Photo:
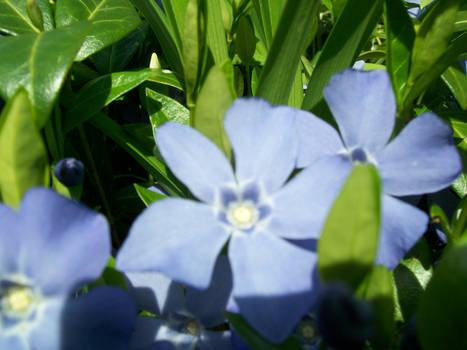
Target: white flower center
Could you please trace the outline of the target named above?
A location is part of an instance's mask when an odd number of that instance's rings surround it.
[[[23,313],[28,310],[28,309],[33,303],[34,299],[34,295],[30,288],[22,286],[20,287],[16,287],[9,289],[5,297],[4,305],[11,311],[16,312]]]
[[[185,325],[184,328],[187,333],[192,335],[195,336],[199,334],[201,329],[200,328],[199,324],[195,321],[197,320],[191,319],[193,320],[189,320]]]
[[[258,219],[259,215],[258,209],[256,208],[255,204],[250,201],[246,201],[242,202],[234,202],[230,204],[227,213],[227,218],[230,223],[234,226],[241,229],[249,229],[255,224]]]

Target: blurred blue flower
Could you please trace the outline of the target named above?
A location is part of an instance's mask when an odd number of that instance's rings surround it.
[[[147,350],[159,347],[163,344],[177,350],[192,349],[196,348],[202,350],[228,350],[232,348],[230,331],[215,331],[206,329],[219,326],[226,321],[222,312],[225,308],[229,297],[232,285],[231,273],[228,259],[224,256],[219,256],[213,275],[211,283],[208,289],[201,291],[188,287],[185,295],[182,286],[159,273],[152,272],[126,273],[129,283],[129,290],[140,310],[145,310],[157,315],[157,317],[142,316],[138,319],[132,341],[131,349],[140,350]]]
[[[62,349],[126,349],[130,340],[131,330],[136,317],[136,309],[132,300],[121,290],[114,288],[99,288],[77,298],[69,298],[79,288],[99,277],[107,262],[110,252],[108,225],[104,217],[75,202],[44,188],[35,188],[26,193],[17,212],[0,203],[0,297],[0,349],[16,350],[37,349],[57,350]]]
[[[396,198],[400,196],[407,196],[435,192],[450,185],[462,171],[462,163],[453,141],[451,128],[433,113],[425,113],[412,120],[392,141],[388,143],[394,128],[396,109],[396,104],[392,87],[388,74],[383,70],[360,72],[349,69],[333,76],[324,91],[324,96],[340,129],[341,137],[333,127],[316,117],[302,118],[298,121],[301,143],[298,165],[304,167],[326,160],[335,160],[335,166],[330,172],[348,171],[339,160],[345,159],[348,164],[367,163],[374,165],[378,170],[383,182],[382,211],[382,224],[378,250],[377,263],[386,265],[390,270],[397,266],[400,260],[420,238],[427,228],[428,216],[418,209]]]
[[[339,190],[334,184],[343,182],[348,172],[328,172],[329,164],[325,161],[304,170],[287,182],[296,164],[298,141],[295,122],[298,115],[309,113],[285,106],[272,106],[263,99],[237,99],[227,111],[224,124],[235,154],[235,174],[227,159],[213,143],[192,128],[176,123],[165,123],[157,129],[156,140],[160,151],[171,170],[201,202],[177,198],[164,199],[153,204],[136,219],[117,257],[116,266],[123,271],[159,271],[182,283],[201,289],[208,287],[217,256],[229,240],[228,253],[233,273],[233,296],[243,316],[262,335],[272,341],[278,342],[285,339],[313,302],[310,292],[313,288],[312,275],[316,262],[316,254],[292,244],[289,240],[304,239],[318,236],[319,232],[313,232],[314,223],[323,219]],[[351,165],[341,159],[341,167],[351,169]]]
[[[67,187],[75,186],[82,183],[84,179],[84,166],[82,162],[74,158],[64,158],[59,161],[54,168],[54,174],[57,179]]]

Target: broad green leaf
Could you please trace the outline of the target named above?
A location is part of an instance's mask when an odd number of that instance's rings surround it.
[[[242,16],[238,22],[236,29],[236,38],[235,43],[236,51],[242,62],[246,65],[250,64],[256,49],[256,38],[254,32],[253,26],[248,16]]]
[[[45,30],[44,29],[44,26],[42,13],[36,1],[37,0],[26,0],[27,8],[28,15],[32,22],[35,27],[41,31]]]
[[[408,83],[409,86],[414,85],[420,76],[431,70],[432,66],[438,61],[448,48],[454,29],[454,24],[461,0],[444,0],[442,1],[437,1],[434,6],[423,20],[417,31],[413,47],[410,72]]]
[[[43,143],[41,135],[34,121],[33,115],[26,91],[21,87],[16,94],[8,101],[1,114],[0,119],[1,124],[0,129],[0,189],[3,202],[15,208],[17,208],[25,192],[29,189],[36,186],[48,186],[48,169],[47,152]]]
[[[300,58],[306,45],[315,20],[317,20],[317,15],[320,5],[320,1],[316,0],[294,0],[286,3],[283,13],[264,67],[261,74],[257,92],[257,96],[268,99],[273,104],[286,104],[290,94],[290,90],[294,80],[295,74],[300,62]]]
[[[332,11],[335,19],[339,18],[348,0],[331,0],[332,4]],[[351,3],[352,0],[350,0]]]
[[[209,72],[201,90],[198,98],[194,112],[194,127],[210,139],[223,151],[227,158],[231,159],[231,146],[224,129],[224,117],[225,113],[232,103],[234,99],[231,93],[229,85],[222,70],[215,65]]]
[[[226,35],[224,28],[222,16],[221,1],[217,0],[206,0],[207,22],[207,43],[213,56],[216,65],[221,66],[225,61],[229,59]]]
[[[156,128],[166,122],[169,121],[177,122],[182,124],[189,125],[190,121],[190,114],[188,109],[173,99],[150,88],[145,88],[145,106],[148,113],[153,130],[155,133]]]
[[[141,21],[137,13],[134,8],[128,0],[61,0],[56,3],[55,21],[56,20],[57,27],[67,26],[74,23],[82,21],[88,21],[92,22],[92,27],[81,48],[76,57],[77,60],[83,60],[92,54],[113,43],[118,41],[140,25]]]
[[[28,33],[38,33],[41,31],[35,27],[33,23],[29,17],[27,10],[26,0],[0,0],[0,32],[12,35],[16,35]]]
[[[163,12],[157,4],[156,1],[150,0],[131,0],[135,7],[142,12],[156,36],[160,44],[165,57],[170,67],[172,67],[175,73],[179,79],[183,79],[182,49],[181,44],[179,45],[173,32]]]
[[[193,0],[189,0],[186,11],[185,23],[184,27],[183,46],[184,69],[185,77],[186,95],[187,105],[191,110],[194,106],[197,95],[197,88],[200,79],[203,62],[203,52],[205,49],[205,20],[204,16],[205,12],[202,5],[205,1]]]
[[[102,108],[127,92],[133,89],[145,81],[149,80],[164,84],[173,86],[177,85],[177,81],[172,73],[161,70],[151,69],[148,68],[137,71],[118,72],[105,75],[94,80],[85,85],[79,92],[75,102],[66,115],[65,124],[65,132],[68,132],[94,115],[99,112]]]
[[[92,117],[89,121],[91,124],[113,140],[117,144],[127,152],[155,178],[171,196],[181,196],[183,191],[178,183],[168,174],[168,170],[164,163],[155,156],[152,149],[149,149],[136,140],[129,134],[124,131],[121,126],[106,115],[102,113],[98,113]]]
[[[341,15],[337,21],[325,43],[308,85],[302,108],[306,110],[310,110],[321,117],[331,122],[332,119],[323,97],[323,89],[328,83],[332,75],[345,69],[351,66],[374,29],[382,13],[383,0],[360,0],[358,1],[348,1]]]
[[[90,59],[93,64],[101,74],[116,72],[123,70],[126,66],[144,39],[146,35],[148,27],[146,24],[143,24],[122,39],[116,43],[109,46],[91,56]]]
[[[75,56],[81,45],[89,28],[89,23],[82,23],[71,26],[42,33],[38,35],[27,34],[16,37],[9,37],[0,39],[0,96],[6,100],[11,97],[20,85],[26,87],[36,118],[37,124],[41,127],[46,123],[55,101]]]
[[[37,4],[41,11],[42,15],[43,24],[45,31],[50,31],[55,29],[55,22],[52,11],[52,4],[47,0],[35,0]]]
[[[446,252],[436,269],[433,276],[420,300],[417,316],[418,330],[419,339],[424,350],[447,349],[460,350],[467,349],[467,259],[467,243],[462,243]]]
[[[398,105],[401,105],[403,92],[409,75],[409,71],[411,52],[415,37],[415,33],[412,22],[409,16],[406,8],[401,0],[385,0],[385,19],[387,40],[386,44],[387,50],[387,61],[386,59],[387,70],[390,76]]]
[[[467,193],[467,174],[464,172],[460,174],[460,175],[454,182],[452,185],[452,186],[454,190],[460,197],[464,197]]]
[[[247,323],[242,317],[241,315],[233,313],[225,312],[226,317],[229,322],[236,332],[252,349],[259,350],[298,350],[302,349],[302,348],[298,341],[290,336],[287,340],[280,344],[275,344],[271,343],[257,334]]]
[[[358,296],[367,299],[373,304],[375,312],[375,328],[376,326],[375,338],[371,341],[374,348],[383,350],[390,349],[394,342],[394,336],[395,326],[393,317],[394,305],[393,295],[394,291],[391,272],[383,265],[373,266],[371,271],[366,277],[360,288],[359,286]]]
[[[326,220],[318,246],[318,267],[323,281],[341,280],[346,282],[355,289],[372,268],[376,257],[380,226],[380,182],[378,174],[375,168],[368,165],[356,165],[348,178],[340,194],[334,203]]]
[[[408,322],[411,316],[415,314],[419,299],[426,287],[432,276],[433,272],[432,260],[430,248],[425,240],[421,239],[416,245],[401,262],[393,272],[395,297],[395,318],[399,321]]]
[[[448,87],[458,102],[462,109],[467,110],[467,77],[466,73],[460,65],[460,64],[456,62],[445,70],[441,76],[441,78]]]
[[[167,198],[167,197],[163,195],[147,189],[147,188],[135,183],[134,187],[138,195],[147,207],[152,203],[161,199]]]

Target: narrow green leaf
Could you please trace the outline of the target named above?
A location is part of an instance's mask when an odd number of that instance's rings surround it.
[[[331,0],[332,4],[332,11],[335,19],[339,18],[342,13],[345,6],[348,1],[346,0]]]
[[[83,60],[92,54],[109,45],[118,41],[140,25],[141,21],[137,13],[134,8],[128,0],[61,0],[56,2],[56,9],[55,16],[57,27],[67,26],[74,23],[82,21],[90,21],[92,25],[91,29],[76,58],[78,60]]]
[[[440,225],[443,232],[448,236],[446,237],[451,237],[452,234],[450,225],[449,220],[444,212],[438,205],[434,204],[432,204],[430,208],[430,215],[432,222],[441,224]]]
[[[75,102],[66,115],[65,122],[65,132],[68,132],[97,113],[105,106],[124,94],[133,89],[145,81],[152,79],[170,86],[175,78],[172,73],[161,70],[151,69],[148,68],[137,71],[118,72],[105,75],[93,80],[87,84],[81,89],[76,97]]]
[[[47,152],[44,145],[39,131],[34,121],[33,115],[26,91],[21,87],[16,94],[9,100],[4,108],[0,117],[1,124],[0,131],[0,189],[3,202],[15,208],[17,208],[25,192],[29,189],[36,186],[48,186],[48,169]]]
[[[182,36],[184,32],[184,26],[187,4],[188,6],[188,0],[179,0],[175,1],[171,0],[161,0],[167,17],[167,21],[170,25],[174,40],[177,42],[177,45],[180,49],[182,46]]]
[[[221,4],[219,0],[206,0],[207,20],[207,42],[213,56],[216,65],[221,66],[225,61],[229,59],[226,35],[223,24]]]
[[[190,123],[190,114],[188,109],[173,99],[150,88],[145,88],[145,106],[148,113],[153,130],[154,133],[157,127],[168,121],[172,121],[187,125]]]
[[[136,140],[129,134],[124,131],[121,126],[106,115],[102,113],[98,113],[92,117],[89,121],[92,125],[109,137],[127,152],[157,180],[171,196],[181,196],[183,191],[178,183],[168,174],[168,170],[164,163],[155,156],[152,149],[149,149]]]
[[[33,23],[30,18],[28,14],[27,9],[26,0],[0,0],[0,32],[12,35],[16,35],[28,33],[39,33],[40,31]]]
[[[240,19],[236,28],[236,36],[235,45],[237,53],[240,58],[245,65],[250,64],[256,49],[256,38],[254,32],[253,26],[248,16],[242,16]]]
[[[387,61],[386,59],[387,70],[390,75],[398,105],[401,105],[403,93],[409,74],[411,52],[415,37],[415,33],[412,22],[408,14],[407,9],[401,0],[385,0],[385,19],[387,40],[386,44],[387,50]]]
[[[156,36],[157,37],[168,63],[173,69],[179,79],[183,79],[184,71],[182,61],[182,49],[175,38],[171,28],[167,22],[166,17],[155,1],[151,0],[131,0],[135,7],[142,12]]]
[[[366,277],[359,289],[358,296],[366,299],[373,304],[375,312],[375,337],[371,342],[374,348],[383,350],[390,349],[394,342],[394,337],[395,327],[393,315],[394,309],[394,302],[393,298],[394,290],[391,272],[383,265],[374,266],[371,271]]]
[[[255,12],[255,17],[260,25],[258,27],[260,36],[267,50],[269,49],[272,43],[273,34],[271,17],[270,4],[269,0],[251,0],[254,6]]]
[[[302,349],[298,341],[291,337],[287,339],[287,340],[280,344],[275,344],[271,343],[257,334],[246,322],[239,314],[225,312],[226,317],[234,329],[237,333],[252,349],[259,350],[298,350]]]
[[[459,350],[467,349],[467,302],[467,243],[463,243],[453,248],[444,255],[424,293],[421,297],[418,309],[417,317],[419,338],[423,349],[428,350],[450,349]]]
[[[143,202],[146,206],[147,207],[154,202],[155,202],[162,199],[167,198],[167,197],[163,195],[147,189],[147,188],[135,183],[134,187],[138,195]]]
[[[75,25],[42,33],[38,35],[27,34],[16,37],[1,38],[0,43],[0,95],[5,100],[12,97],[17,88],[21,85],[25,87],[27,91],[36,116],[37,124],[41,127],[46,123],[61,87],[76,55],[89,29],[89,23],[80,23]]]
[[[308,85],[302,108],[306,110],[310,110],[328,121],[332,121],[329,111],[324,101],[322,90],[328,83],[332,75],[345,69],[351,66],[369,37],[376,25],[382,13],[383,0],[360,0],[358,1],[348,1],[341,15],[337,21],[325,43]]]
[[[201,90],[198,98],[194,112],[194,127],[214,142],[224,153],[231,160],[231,146],[224,129],[224,117],[225,113],[232,103],[234,99],[231,92],[229,85],[222,70],[218,67],[214,65],[209,72]]]
[[[290,91],[290,96],[289,94],[287,105],[292,107],[299,108],[301,107],[303,100],[303,88],[302,75],[301,64],[299,64],[299,66],[295,74],[295,77],[292,85]]]
[[[467,30],[467,3],[464,3],[461,7],[457,13],[456,18],[455,25],[454,23],[455,28],[454,31],[457,32],[463,31]]]
[[[423,20],[418,30],[414,41],[408,85],[413,85],[419,77],[429,71],[436,62],[445,52],[449,45],[454,29],[454,24],[461,0],[444,0],[442,1],[437,1],[434,6]]]
[[[309,34],[313,26],[314,21],[317,20],[317,15],[320,5],[320,1],[316,0],[293,0],[286,3],[281,19],[264,67],[261,73],[259,84],[257,92],[257,96],[263,97],[267,99],[273,104],[285,104],[287,103],[291,88],[300,59],[306,44],[309,39]]]
[[[466,73],[460,65],[460,64],[456,62],[445,70],[441,76],[441,78],[448,87],[458,102],[462,109],[467,110],[467,78]]]
[[[360,283],[364,277],[372,268],[376,257],[380,226],[380,183],[378,173],[374,167],[367,165],[357,165],[351,173],[342,190],[331,209],[323,229],[318,245],[318,265],[321,276],[324,281],[343,280],[355,289]]]
[[[28,15],[35,27],[41,31],[45,30],[44,29],[44,26],[42,13],[36,1],[37,0],[26,0],[27,8]]]

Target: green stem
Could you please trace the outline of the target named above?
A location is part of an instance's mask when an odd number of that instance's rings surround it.
[[[111,213],[110,206],[102,186],[92,154],[90,147],[87,141],[84,129],[81,124],[78,128],[80,137],[84,147],[84,151],[90,167],[91,176],[92,176],[94,180],[100,197],[102,202],[105,213],[110,223],[111,235],[114,242],[117,246],[121,246],[121,242],[115,230],[115,222]]]

